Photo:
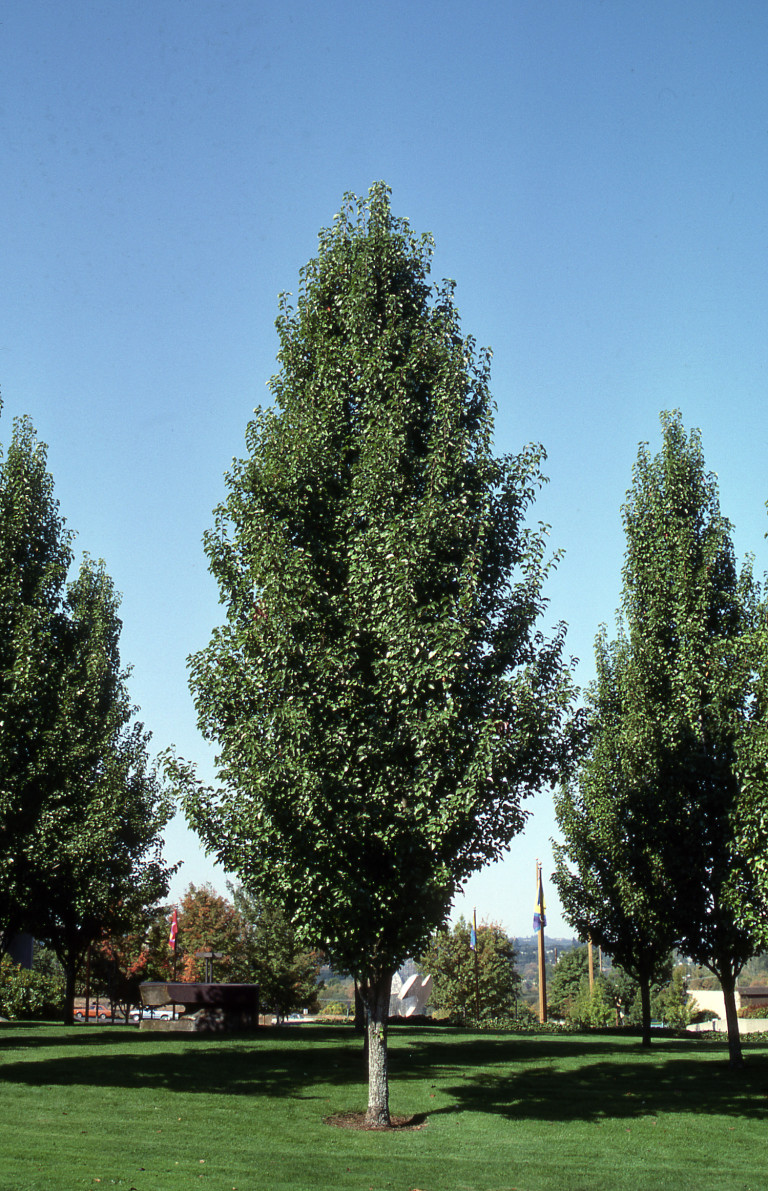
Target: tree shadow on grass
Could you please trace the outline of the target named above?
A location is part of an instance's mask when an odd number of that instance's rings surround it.
[[[450,1106],[434,1109],[429,1115],[467,1111],[495,1115],[515,1121],[597,1121],[689,1112],[764,1119],[768,1111],[768,1047],[745,1047],[747,1066],[743,1073],[728,1070],[726,1044],[665,1040],[646,1052],[629,1040],[598,1034],[573,1036],[466,1035],[459,1031],[422,1028],[391,1033],[390,1069],[393,1083],[427,1080],[452,1100]],[[328,1087],[365,1086],[366,1072],[360,1039],[351,1029],[318,1025],[263,1029],[248,1036],[182,1035],[106,1027],[91,1027],[0,1030],[0,1084],[150,1089],[231,1096],[324,1099]]]
[[[105,1027],[83,1039],[76,1030],[55,1032],[54,1036],[42,1039],[43,1051],[36,1038],[27,1037],[23,1045],[21,1036],[10,1048],[5,1046],[5,1037],[0,1035],[0,1084],[19,1083],[29,1086],[95,1086],[130,1089],[161,1088],[176,1092],[314,1099],[313,1089],[326,1085],[361,1084],[365,1076],[360,1049],[331,1031],[312,1031],[311,1041],[304,1030],[263,1030],[248,1036],[178,1035],[127,1030],[118,1034]],[[13,1053],[2,1062],[3,1050]],[[24,1052],[31,1056],[26,1059],[17,1056]]]
[[[224,1042],[235,1043],[246,1041],[265,1043],[272,1041],[295,1042],[299,1037],[299,1030],[306,1031],[307,1026],[267,1026],[252,1030],[217,1033],[153,1030],[143,1030],[135,1023],[80,1023],[70,1026],[47,1022],[1,1022],[0,1023],[0,1058],[5,1052],[15,1049],[33,1051],[42,1048],[96,1048],[113,1049],[118,1046],[132,1046],[150,1049],[166,1047],[170,1044],[196,1044],[203,1046]],[[326,1027],[312,1025],[311,1029],[313,1038],[328,1042],[343,1037],[349,1040],[353,1031],[336,1026]]]
[[[449,1085],[441,1084],[442,1092],[452,1097],[453,1104],[437,1112],[469,1111],[495,1114],[514,1121],[593,1122],[689,1113],[765,1120],[768,1115],[768,1054],[753,1055],[745,1071],[732,1072],[721,1059],[690,1051],[686,1054],[676,1053],[642,1057],[641,1061],[621,1061],[621,1054],[608,1061],[587,1060],[568,1070],[556,1063],[532,1063],[504,1072],[485,1071],[470,1073],[464,1079]]]

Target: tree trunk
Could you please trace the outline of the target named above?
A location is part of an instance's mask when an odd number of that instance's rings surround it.
[[[729,1053],[729,1066],[733,1069],[741,1069],[744,1065],[735,997],[736,977],[729,974],[720,976],[722,989],[724,996]]]
[[[370,1128],[387,1128],[390,1124],[388,1089],[387,1028],[393,972],[387,971],[374,979],[364,981],[361,990],[366,1002],[368,1025],[367,1031],[368,1055],[369,1097],[366,1121]]]
[[[65,979],[64,1006],[63,1007],[63,1021],[64,1025],[72,1025],[74,1022],[74,1007],[76,983],[76,974],[77,966],[75,961],[70,960],[64,965]]]
[[[354,986],[354,1027],[356,1032],[363,1033],[367,1036],[366,1024],[367,1020],[366,1008],[357,979],[355,979]],[[367,1052],[367,1042],[366,1044],[366,1054]]]
[[[642,1031],[641,1046],[645,1048],[650,1048],[651,1044],[651,1014],[650,991],[650,979],[648,975],[642,974],[639,980],[641,996]]]

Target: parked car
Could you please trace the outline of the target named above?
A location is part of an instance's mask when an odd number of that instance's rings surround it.
[[[88,1020],[94,1020],[107,1021],[111,1016],[111,1006],[100,1003],[91,1003],[88,1007]],[[85,1010],[85,1005],[81,1006],[76,1006],[74,1012],[74,1017],[76,1021],[84,1021],[86,1017]]]
[[[138,1022],[145,1018],[159,1020],[173,1020],[174,1016],[173,1009],[169,1006],[151,1007],[136,1008],[132,1009],[129,1015],[130,1022]]]

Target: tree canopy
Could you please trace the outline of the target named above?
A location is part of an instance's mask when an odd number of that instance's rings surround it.
[[[636,978],[641,988],[644,1045],[651,1045],[651,985],[663,975],[675,938],[670,892],[667,883],[658,879],[658,841],[656,837],[656,790],[636,785],[632,758],[626,748],[626,720],[634,709],[634,692],[626,638],[609,643],[603,630],[595,645],[596,678],[586,692],[589,746],[576,771],[555,792],[555,811],[563,842],[552,844],[557,867],[553,877],[566,919],[582,939],[592,939]]]
[[[576,865],[570,876],[562,865],[558,881],[576,921],[580,916],[631,971],[642,949],[673,939],[684,953],[716,973],[725,994],[732,1064],[741,1062],[734,998],[735,980],[744,962],[759,947],[767,911],[753,857],[766,847],[765,826],[755,808],[766,805],[766,777],[764,608],[748,561],[736,568],[731,526],[720,510],[716,477],[706,470],[699,433],[686,434],[678,413],[662,415],[663,443],[657,456],[641,446],[623,513],[627,544],[618,642],[598,641],[598,681],[591,694],[592,742],[573,789],[559,801],[560,823],[566,838],[559,855]],[[617,927],[619,938],[612,946],[606,937]]]
[[[446,927],[435,934],[419,960],[419,967],[424,973],[432,976],[433,983],[430,1004],[435,1011],[461,1024],[484,1019],[508,1019],[515,1016],[520,978],[515,968],[515,953],[513,945],[501,926],[495,923],[481,923],[477,929],[475,950],[471,949],[470,927],[461,917],[450,932]]]
[[[173,811],[171,801],[148,760],[148,736],[135,718],[119,656],[119,599],[103,565],[86,558],[74,580],[66,581],[72,559],[71,538],[60,515],[46,464],[46,452],[27,419],[20,419],[0,468],[0,614],[3,624],[0,673],[0,816],[3,844],[0,887],[3,935],[25,928],[56,951],[67,974],[66,1016],[71,1018],[76,970],[86,949],[107,927],[117,929],[132,920],[136,910],[165,896],[171,871],[161,857],[162,832]]]
[[[191,662],[191,682],[202,730],[218,747],[219,790],[204,789],[190,780],[185,801],[188,817],[210,850],[252,890],[284,906],[308,943],[328,953],[339,968],[355,974],[368,1006],[371,1048],[370,1123],[387,1123],[385,1021],[392,973],[408,955],[418,954],[443,918],[459,884],[486,861],[499,857],[525,821],[522,799],[557,773],[571,682],[562,658],[563,628],[549,641],[536,630],[548,567],[545,528],[524,523],[541,481],[542,448],[494,457],[488,354],[461,333],[450,282],[432,292],[427,282],[432,243],[392,214],[387,187],[377,183],[366,200],[347,196],[333,226],[320,233],[318,256],[304,268],[296,306],[284,295],[278,320],[280,370],[271,382],[274,407],[258,410],[247,431],[248,457],[234,464],[206,548],[228,618]]]

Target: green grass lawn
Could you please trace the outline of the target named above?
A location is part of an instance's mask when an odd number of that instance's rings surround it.
[[[391,1032],[391,1109],[397,1114],[416,1114],[423,1126],[381,1134],[337,1129],[323,1123],[329,1114],[366,1107],[366,1088],[360,1043],[350,1029],[306,1025],[227,1039],[147,1033],[131,1027],[89,1026],[64,1027],[0,1024],[0,1191],[69,1191],[76,1188],[170,1191],[203,1187],[207,1191],[385,1191],[635,1191],[692,1188],[696,1191],[764,1191],[768,1186],[768,1043],[746,1041],[746,1071],[729,1072],[725,1045],[693,1040],[655,1042],[650,1054],[642,1054],[635,1039],[601,1035],[478,1034],[435,1028],[397,1028]]]

